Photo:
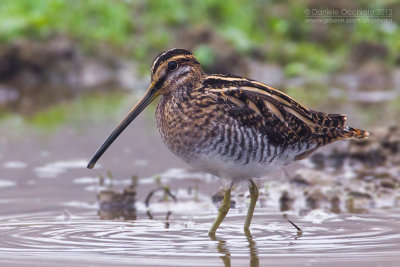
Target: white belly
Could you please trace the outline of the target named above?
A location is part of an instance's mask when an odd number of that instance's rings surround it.
[[[246,164],[240,161],[230,158],[216,154],[212,155],[202,155],[195,160],[187,162],[193,167],[198,170],[207,172],[225,179],[243,180],[247,180],[252,178],[256,178],[265,177],[269,173],[293,161],[294,155],[286,154],[276,155],[276,157],[268,159],[267,161],[259,162],[259,160],[251,160]]]

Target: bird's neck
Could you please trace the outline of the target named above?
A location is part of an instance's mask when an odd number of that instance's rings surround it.
[[[206,75],[195,74],[191,74],[184,77],[184,81],[176,82],[174,83],[174,87],[169,96],[168,95],[165,97],[170,97],[176,100],[178,100],[182,101],[186,98],[190,97],[192,93],[193,93],[202,87],[205,76]]]

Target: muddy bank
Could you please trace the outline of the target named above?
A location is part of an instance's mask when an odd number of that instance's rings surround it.
[[[306,214],[311,210],[321,208],[329,210],[335,213],[345,212],[352,213],[363,213],[373,209],[395,209],[400,207],[400,152],[400,129],[396,126],[387,128],[373,130],[369,139],[363,140],[352,140],[346,145],[337,147],[326,152],[317,152],[305,161],[306,166],[298,170],[289,179],[286,190],[282,194],[280,199],[281,205],[281,210],[288,210],[297,207],[294,203],[299,196],[305,205],[299,212]]]
[[[56,36],[44,41],[23,40],[7,45],[3,45],[0,49],[0,111],[9,110],[28,114],[35,110],[42,109],[47,106],[85,94],[102,91],[132,90],[142,85],[143,80],[138,77],[135,63],[110,54],[108,50],[84,51],[79,48],[76,42],[65,36]]]

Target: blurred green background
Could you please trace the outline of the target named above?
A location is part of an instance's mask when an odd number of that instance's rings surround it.
[[[396,115],[400,110],[399,86],[400,66],[400,3],[396,1],[329,1],[303,0],[294,2],[282,1],[223,1],[209,0],[199,1],[167,0],[163,1],[119,0],[114,1],[100,0],[79,1],[75,0],[3,0],[0,4],[0,109],[3,118],[12,114],[26,114],[28,121],[41,125],[52,125],[67,119],[69,105],[96,110],[108,105],[120,105],[124,95],[123,91],[139,91],[145,89],[152,60],[160,52],[173,47],[187,48],[193,51],[208,72],[232,73],[260,80],[287,92],[302,102],[315,108],[324,107],[328,112],[338,109],[353,114],[363,124],[383,123],[378,119],[385,115],[385,124],[397,123]],[[390,11],[389,22],[374,22],[328,23],[307,21],[307,10],[344,10],[357,10]],[[376,18],[377,16],[357,16],[350,16],[356,19]],[[112,96],[100,97],[109,92],[118,92]]]

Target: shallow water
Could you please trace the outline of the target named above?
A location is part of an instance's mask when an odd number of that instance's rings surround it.
[[[297,238],[295,230],[278,213],[259,208],[252,226],[252,235],[244,235],[242,231],[243,214],[234,214],[229,216],[219,231],[215,239],[208,237],[207,230],[214,214],[197,214],[190,218],[183,216],[177,216],[169,220],[167,225],[164,216],[160,215],[151,220],[139,214],[136,221],[118,221],[100,220],[91,212],[83,212],[78,215],[65,215],[53,213],[40,213],[9,219],[2,219],[0,262],[7,263],[17,262],[26,263],[35,260],[45,263],[92,264],[98,265],[117,264],[126,264],[135,265],[148,264],[168,266],[187,265],[219,265],[226,264],[239,265],[250,263],[270,264],[327,263],[354,262],[385,264],[398,262],[398,255],[400,240],[398,217],[385,214],[373,215],[343,215],[328,219],[319,224],[315,224],[310,220],[296,218],[296,223],[302,226],[304,230],[303,236]]]
[[[211,197],[222,187],[222,183],[214,177],[188,170],[186,165],[172,155],[163,145],[154,126],[153,115],[149,112],[138,118],[103,156],[95,170],[87,170],[85,166],[90,157],[116,123],[114,118],[91,122],[68,122],[63,126],[50,132],[44,132],[17,120],[0,125],[2,133],[0,151],[0,263],[12,265],[125,265],[196,266],[297,265],[309,265],[315,263],[333,265],[356,263],[375,266],[399,265],[400,259],[400,232],[399,207],[391,207],[384,209],[371,209],[362,214],[341,213],[337,214],[323,208],[306,211],[298,206],[286,212],[280,212],[279,195],[281,189],[270,182],[266,188],[264,180],[258,181],[262,192],[251,228],[251,234],[244,234],[242,229],[248,202],[245,185],[234,192],[235,207],[230,212],[213,239],[208,236],[207,231],[218,210]],[[113,210],[101,209],[98,198],[104,190],[121,190],[131,184],[133,174],[139,177],[135,186],[136,202],[128,209]],[[165,196],[162,190],[155,191],[146,208],[146,196],[161,186],[168,186],[177,201]],[[302,236],[288,221],[287,217],[303,230]],[[287,172],[291,175],[301,164],[288,167]],[[282,173],[275,173],[274,177],[282,178]]]

